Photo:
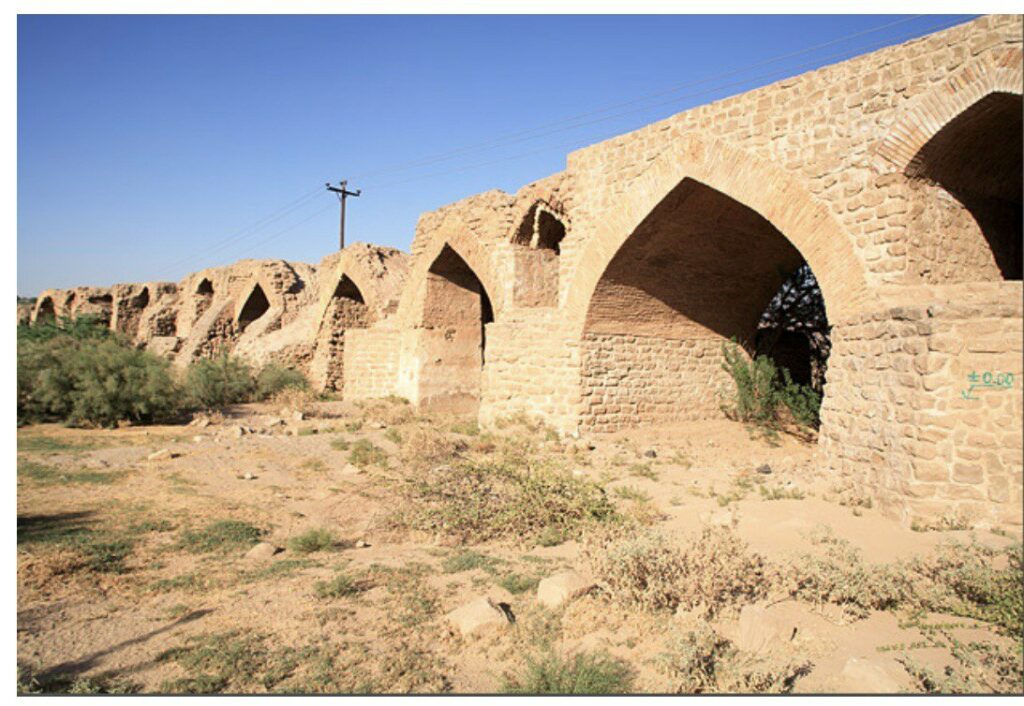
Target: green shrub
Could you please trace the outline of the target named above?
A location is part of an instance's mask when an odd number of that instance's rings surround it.
[[[177,410],[180,394],[167,362],[149,353],[127,345],[116,338],[99,333],[93,328],[66,330],[55,328],[47,333],[21,337],[18,349],[18,415],[20,423],[51,419],[76,424],[112,426],[118,421],[153,422],[172,416]]]
[[[319,581],[314,584],[314,591],[318,598],[340,598],[355,595],[368,589],[369,587],[365,582],[361,582],[344,573],[340,573],[328,581]]]
[[[731,377],[735,385],[735,391],[730,403],[722,407],[729,418],[770,429],[778,428],[782,423],[781,410],[787,410],[793,422],[802,427],[815,428],[819,425],[820,395],[811,388],[794,382],[787,369],[777,367],[769,357],[760,355],[751,360],[746,357],[736,343],[723,345],[723,368]]]
[[[220,520],[212,523],[202,530],[190,530],[182,533],[181,546],[192,553],[207,553],[217,551],[226,551],[238,548],[247,548],[257,543],[263,535],[264,531],[244,521],[232,520]]]
[[[309,382],[302,373],[291,368],[284,367],[274,363],[269,363],[260,370],[255,382],[255,394],[257,399],[266,400],[286,389],[294,389],[305,390],[309,388]]]
[[[290,538],[287,543],[288,549],[298,553],[310,553],[318,551],[323,551],[331,548],[337,543],[337,539],[329,530],[321,528],[309,530],[303,533]]]
[[[224,406],[252,400],[255,392],[256,386],[250,366],[242,360],[225,355],[221,355],[211,359],[201,359],[191,364],[188,369],[185,382],[185,392],[192,404],[205,409],[213,409]]]
[[[998,551],[976,543],[969,544],[949,543],[939,547],[931,558],[911,562],[912,572],[925,581],[914,581],[916,586],[925,586],[914,595],[926,609],[936,612],[945,612],[993,623],[1006,633],[1019,639],[1024,633],[1024,546],[1017,544]]]
[[[626,664],[605,654],[578,653],[569,659],[549,651],[538,658],[528,658],[524,675],[517,678],[506,677],[503,689],[504,693],[523,694],[579,694],[588,695],[629,693],[634,677],[633,670]]]
[[[871,610],[893,609],[907,602],[916,589],[910,576],[898,566],[864,564],[858,551],[845,540],[835,537],[829,530],[812,535],[812,542],[822,547],[822,554],[806,554],[799,557],[781,577],[790,595],[817,604],[832,604],[838,606],[852,618],[865,618]]]

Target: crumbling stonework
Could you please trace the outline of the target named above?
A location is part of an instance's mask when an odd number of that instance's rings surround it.
[[[182,364],[226,349],[259,363],[275,360],[303,369],[318,388],[340,390],[349,398],[401,395],[417,405],[476,415],[483,424],[518,412],[541,418],[564,434],[596,433],[720,414],[719,391],[731,384],[721,367],[723,343],[754,341],[760,316],[784,279],[806,263],[820,283],[833,343],[825,380],[819,447],[823,464],[871,492],[884,509],[908,522],[959,513],[981,523],[1022,522],[1021,217],[1022,30],[1020,16],[991,16],[705,105],[569,154],[565,170],[510,193],[487,191],[420,216],[410,254],[358,244],[325,258],[318,267],[275,261],[247,261],[190,275],[141,308],[142,284],[113,288],[112,325]],[[97,291],[45,291],[38,297],[32,320],[104,307]],[[162,300],[159,318],[148,312]]]

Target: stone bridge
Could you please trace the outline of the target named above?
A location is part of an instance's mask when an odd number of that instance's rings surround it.
[[[818,440],[822,464],[870,490],[884,510],[906,521],[964,512],[989,523],[1021,523],[1022,489],[1022,29],[1021,16],[991,16],[690,110],[568,155],[566,169],[509,194],[492,190],[422,215],[409,254],[360,244],[328,257],[320,266],[250,261],[149,288],[144,306],[130,314],[141,285],[118,285],[106,307],[111,324],[183,363],[219,348],[296,365],[349,398],[401,395],[415,404],[476,415],[484,425],[517,412],[542,418],[564,434],[583,435],[720,415],[719,392],[730,384],[721,364],[724,341],[753,341],[761,314],[787,277],[806,263],[819,281],[832,334]],[[33,317],[73,312],[68,291],[41,294]],[[1007,387],[969,387],[989,374],[1013,382]],[[103,295],[89,290],[75,299],[84,303]]]

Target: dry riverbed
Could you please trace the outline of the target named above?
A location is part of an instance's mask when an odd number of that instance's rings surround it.
[[[812,444],[787,435],[768,441],[729,421],[693,423],[584,441],[562,439],[543,427],[514,419],[485,434],[469,421],[419,416],[399,401],[358,406],[340,402],[311,403],[302,415],[270,404],[247,405],[185,425],[88,430],[38,424],[18,431],[18,687],[25,692],[354,693],[548,691],[631,691],[1020,691],[1019,644],[1005,635],[1020,615],[1019,594],[1013,594],[1013,532],[972,529],[915,532],[881,516],[868,500],[816,469]],[[988,590],[981,599],[961,596],[964,579]],[[895,597],[887,606],[878,600],[880,575]]]

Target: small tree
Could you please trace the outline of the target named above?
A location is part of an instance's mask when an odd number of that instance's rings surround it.
[[[252,370],[248,364],[239,359],[223,354],[211,359],[201,359],[191,364],[188,369],[185,382],[185,392],[191,403],[205,409],[211,409],[252,400],[256,387]]]
[[[765,429],[775,430],[783,426],[782,410],[788,411],[790,419],[800,427],[818,428],[821,396],[810,387],[793,381],[787,369],[777,367],[769,357],[757,354],[751,361],[741,350],[734,339],[730,344],[723,345],[723,368],[735,382],[735,391],[730,404],[723,405],[723,411],[729,418],[754,424]]]

